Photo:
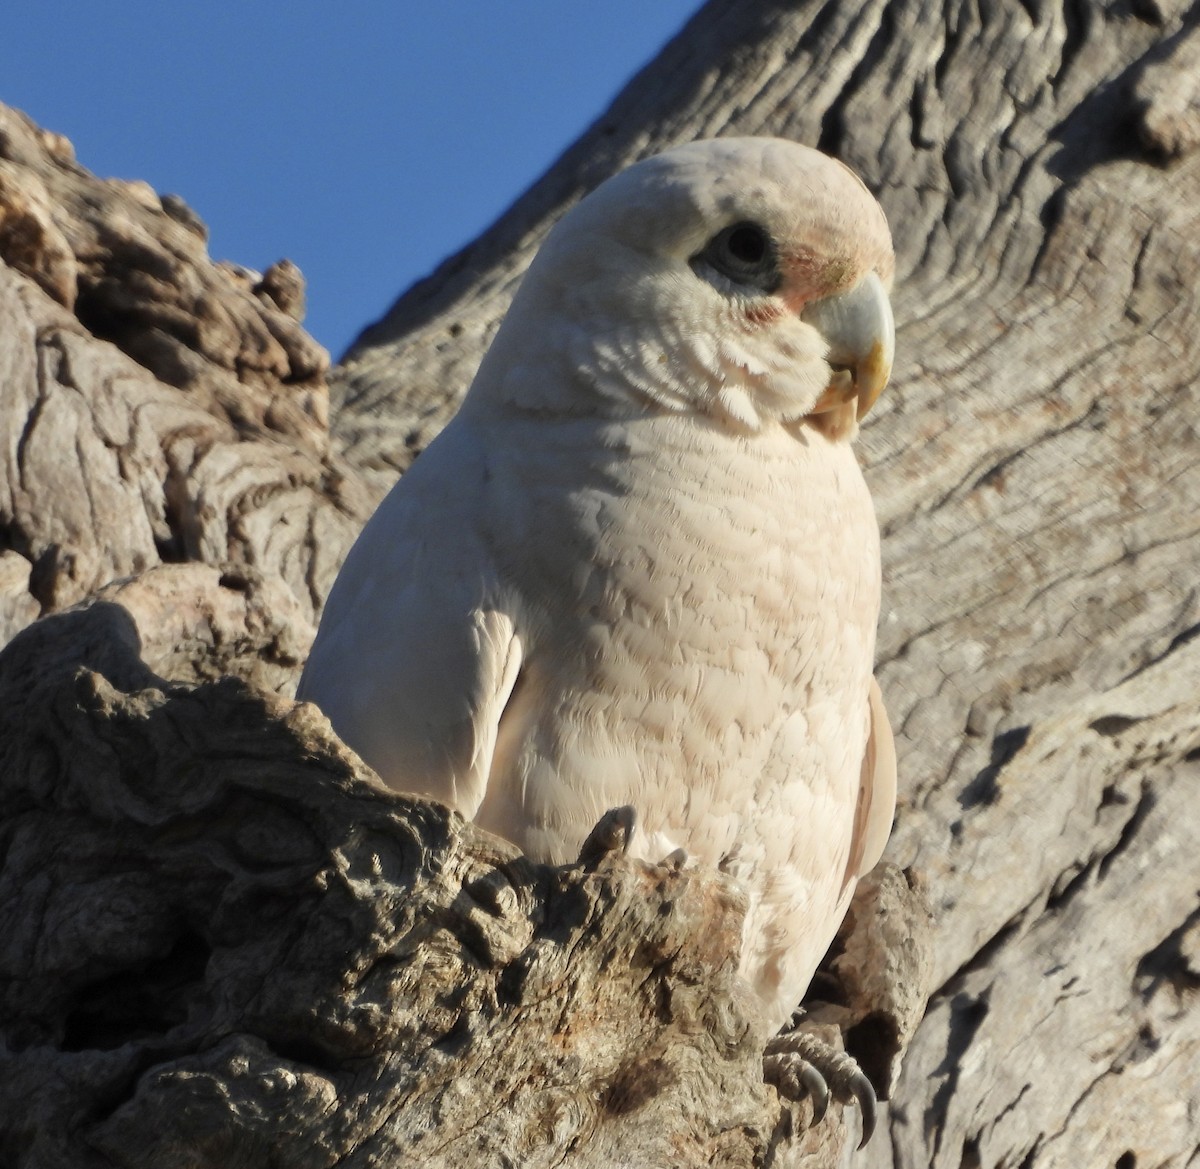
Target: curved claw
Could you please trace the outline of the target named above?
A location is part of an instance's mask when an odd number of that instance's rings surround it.
[[[676,848],[659,862],[665,867],[675,872],[680,872],[686,865],[690,857],[684,848]]]
[[[811,1124],[818,1124],[825,1116],[832,1097],[828,1083],[820,1069],[795,1051],[766,1055],[764,1062],[764,1078],[766,1082],[773,1083],[782,1096],[789,1100],[797,1102],[807,1097],[811,1104],[813,1114]]]
[[[626,855],[636,826],[637,818],[636,810],[631,806],[625,805],[608,810],[592,829],[581,848],[578,863],[588,869],[594,869],[607,857],[617,854]]]
[[[823,1075],[811,1064],[805,1062],[798,1073],[798,1080],[810,1099],[813,1111],[813,1125],[818,1124],[826,1115],[831,1096],[829,1088]]]
[[[858,1148],[863,1149],[874,1133],[877,1121],[877,1099],[873,1085],[851,1056],[831,1047],[816,1035],[802,1031],[790,1031],[777,1036],[770,1042],[764,1060],[764,1078],[773,1083],[787,1099],[799,1101],[802,1091],[811,1100],[814,1125],[824,1118],[831,1098],[847,1105],[851,1100],[857,1103],[861,1118],[861,1137]]]
[[[877,1117],[877,1100],[874,1088],[870,1081],[862,1071],[856,1068],[852,1075],[848,1078],[848,1087],[858,1104],[861,1116],[861,1126],[862,1134],[858,1147],[859,1151],[866,1146],[875,1129]]]

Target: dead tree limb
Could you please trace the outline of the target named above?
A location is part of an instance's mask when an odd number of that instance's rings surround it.
[[[335,374],[333,444],[323,433],[319,362],[285,324],[288,280],[210,274],[183,206],[137,190],[116,246],[73,226],[72,184],[87,184],[61,144],[7,113],[0,136],[0,407],[6,465],[0,480],[0,615],[9,633],[130,573],[153,572],[75,615],[64,648],[14,643],[3,661],[6,907],[6,1081],[64,1118],[90,1084],[109,1083],[80,1124],[33,1130],[26,1109],[0,1128],[4,1160],[40,1165],[151,1163],[145,1117],[171,1115],[177,1140],[186,1100],[224,1101],[239,1118],[246,1164],[263,1163],[279,1116],[304,1113],[297,1163],[368,1163],[410,1122],[457,1134],[446,1164],[564,1164],[843,1163],[851,1156],[840,1125],[817,1130],[809,1153],[782,1140],[746,1052],[752,1026],[719,955],[688,956],[736,918],[736,896],[698,877],[672,902],[669,875],[645,870],[539,875],[439,812],[382,795],[317,725],[279,700],[342,553],[370,504],[453,411],[530,255],[553,217],[618,166],[677,140],[719,133],[776,133],[823,146],[857,167],[884,204],[897,236],[899,363],[860,445],[884,528],[886,608],[880,643],[881,682],[901,738],[902,803],[891,853],[934,905],[933,994],[876,1139],[855,1163],[880,1167],[1200,1165],[1199,704],[1196,385],[1200,355],[1200,154],[1196,13],[1174,1],[940,4],[911,0],[745,5],[713,1],[495,228],[404,297]],[[855,1037],[879,1044],[920,976],[919,953],[854,999],[862,952],[900,956],[922,933],[910,906],[866,914],[834,960],[852,1001],[823,1008]],[[503,1013],[523,955],[562,943],[544,933],[558,895],[586,908],[581,970],[603,970],[551,1017]],[[367,1050],[407,1009],[392,987],[434,941],[471,973],[437,1019]],[[334,986],[321,986],[285,926],[350,904]],[[683,967],[643,965],[625,925],[667,947],[695,981],[671,1020],[641,1014],[649,987],[674,984]],[[587,1064],[588,1047],[529,1053],[530,1036],[605,1034],[634,1002],[635,1038],[607,1063]],[[394,1103],[416,1068],[444,1074],[441,1103],[372,1112],[370,1083]],[[536,1018],[514,1079],[495,1030],[472,1031],[471,1019]],[[273,889],[278,923],[258,905],[261,938],[237,935],[235,905]],[[345,1007],[375,961],[381,994],[369,1024]],[[260,838],[236,851],[239,798],[263,810]],[[180,1163],[229,1164],[224,1127]],[[153,674],[197,682],[222,671],[247,680],[173,689]],[[539,1083],[553,1102],[536,1128],[527,1091]],[[21,852],[73,824],[80,842]],[[382,890],[406,885],[426,899],[399,909]],[[169,313],[137,300],[161,276]],[[144,1035],[117,983],[142,994]],[[137,874],[127,895],[105,884],[109,871]],[[153,600],[162,590],[192,597],[176,611]],[[671,903],[652,927],[638,915]]]

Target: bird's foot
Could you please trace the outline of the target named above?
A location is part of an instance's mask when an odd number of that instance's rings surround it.
[[[682,848],[676,848],[659,862],[663,866],[674,872],[681,872],[688,862],[690,858],[686,850]]]
[[[608,810],[595,825],[584,842],[579,853],[578,863],[591,871],[607,858],[616,854],[624,855],[628,850],[636,826],[637,812],[632,806],[626,805]]]
[[[768,1044],[763,1059],[764,1079],[775,1086],[781,1097],[796,1102],[808,1097],[813,1110],[813,1124],[819,1123],[825,1114],[831,1097],[845,1104],[856,1101],[861,1114],[862,1135],[858,1148],[865,1146],[874,1131],[876,1120],[876,1094],[871,1083],[853,1058],[810,1032],[797,1030],[777,1035]]]

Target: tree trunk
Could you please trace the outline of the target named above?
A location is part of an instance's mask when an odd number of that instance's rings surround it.
[[[0,483],[0,618],[10,632],[84,597],[94,603],[27,628],[0,657],[5,941],[0,1161],[19,1165],[288,1164],[571,1165],[1200,1166],[1200,623],[1196,385],[1200,350],[1200,16],[1172,1],[930,4],[917,0],[739,4],[711,2],[494,228],[401,299],[334,373],[333,443],[325,431],[323,363],[291,318],[299,283],[286,268],[259,277],[209,264],[198,225],[183,204],[85,175],[61,142],[7,113],[0,125],[0,406],[6,465]],[[819,145],[856,167],[886,208],[897,244],[898,367],[858,444],[884,529],[885,602],[878,673],[900,742],[901,796],[889,870],[865,889],[832,962],[845,1002],[822,1009],[882,1085],[932,988],[874,1140],[856,1158],[850,1112],[794,1137],[759,1067],[763,1035],[731,967],[740,895],[718,876],[602,861],[542,870],[435,806],[387,795],[309,709],[285,701],[336,566],[371,504],[452,413],[535,247],[556,215],[616,168],[676,141],[722,133],[779,134]],[[929,947],[915,886],[934,909]]]
[[[407,459],[453,410],[520,274],[551,219],[608,171],[684,138],[717,134],[778,134],[817,144],[855,166],[882,201],[896,236],[898,357],[893,384],[869,419],[859,447],[884,530],[885,607],[879,652],[880,682],[900,738],[901,806],[889,855],[911,868],[935,907],[935,991],[887,1117],[890,1141],[873,1141],[861,1163],[882,1166],[1200,1165],[1200,697],[1197,386],[1200,350],[1200,17],[1180,4],[869,1],[865,3],[711,4],[492,230],[406,296],[364,336],[336,376],[341,405],[336,428],[350,459],[369,471]]]

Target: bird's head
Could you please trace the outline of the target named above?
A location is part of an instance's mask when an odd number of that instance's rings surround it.
[[[530,268],[471,394],[529,410],[618,413],[668,411],[700,413],[747,432],[802,419],[835,438],[851,436],[888,381],[894,350],[894,325],[888,298],[894,264],[890,235],[882,210],[861,181],[844,164],[797,143],[766,137],[692,142],[636,164],[601,185],[555,225]]]

